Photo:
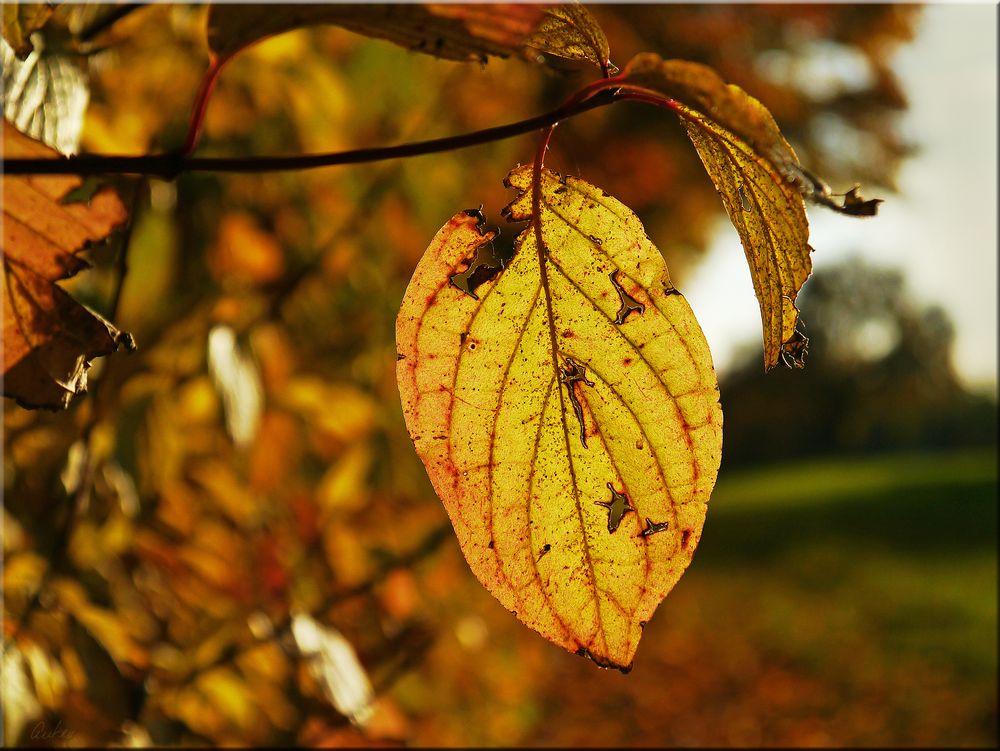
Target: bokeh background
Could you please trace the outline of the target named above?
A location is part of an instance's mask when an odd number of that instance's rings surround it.
[[[995,746],[997,742],[996,371],[996,6],[593,5],[619,65],[640,50],[705,62],[765,102],[804,162],[840,191],[857,182],[887,200],[878,219],[858,220],[810,210],[816,271],[799,300],[811,345],[806,370],[763,373],[758,312],[737,236],[682,129],[667,113],[630,104],[591,112],[559,126],[549,163],[606,189],[637,211],[703,323],[716,356],[726,423],[722,471],[695,562],[647,627],[631,674],[602,670],[545,642],[506,612],[471,575],[404,429],[395,383],[394,318],[413,267],[437,228],[457,210],[482,204],[491,219],[509,199],[501,178],[535,151],[532,136],[408,160],[270,175],[183,175],[175,182],[118,180],[133,217],[117,324],[135,335],[139,351],[94,364],[91,394],[57,415],[4,406],[4,728],[8,745],[157,744],[717,746]],[[250,48],[228,65],[212,98],[199,154],[235,156],[329,151],[441,136],[497,125],[551,109],[593,74],[573,65],[494,60],[483,66],[439,61],[332,27],[290,32]],[[91,152],[142,153],[178,147],[207,57],[202,6],[154,6],[130,13],[104,33],[84,60],[90,90],[81,146]],[[65,286],[97,311],[111,309],[124,233],[90,254],[96,267]],[[45,30],[50,56],[79,20],[66,31]]]

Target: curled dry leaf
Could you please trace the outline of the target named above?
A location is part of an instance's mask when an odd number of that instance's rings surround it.
[[[536,26],[543,12],[543,6],[512,4],[453,4],[285,5],[253,6],[213,4],[208,19],[208,44],[214,55],[221,59],[230,57],[244,47],[269,36],[302,27],[327,24],[337,25],[359,34],[387,40],[411,50],[450,60],[465,61],[485,61],[488,55],[504,57],[521,52],[522,42]]]
[[[514,257],[495,278],[482,281],[473,297],[450,281],[495,234],[483,232],[475,211],[456,214],[439,232],[414,271],[397,320],[398,380],[408,430],[452,521],[465,557],[481,583],[523,622],[560,646],[610,667],[629,669],[644,624],[689,564],[700,535],[721,455],[721,417],[716,378],[706,341],[685,299],[672,286],[661,255],[646,237],[639,219],[623,204],[582,180],[542,171],[539,216],[532,217],[532,168],[520,167],[507,177],[519,194],[505,212],[512,221],[534,220],[518,238]]]
[[[32,32],[44,26],[54,11],[54,5],[47,2],[37,3],[25,3],[14,0],[4,0],[2,7],[2,35],[19,57],[24,58],[32,51],[32,44],[29,38]]]
[[[72,276],[88,265],[77,254],[90,244],[102,240],[126,218],[126,211],[114,191],[107,187],[97,192],[88,203],[62,203],[66,196],[82,184],[79,177],[3,177],[3,317],[4,395],[15,398],[23,407],[65,408],[73,396],[86,390],[86,374],[92,359],[115,351],[121,341],[132,341],[104,319],[83,307],[55,283]],[[56,157],[56,152],[3,123],[4,156],[35,157]]]
[[[569,4],[551,6],[545,9],[544,15],[536,30],[524,40],[524,44],[549,54],[564,58],[591,62],[603,71],[607,71],[610,65],[609,57],[610,51],[607,39],[598,22],[584,6],[577,2]]]
[[[785,140],[768,110],[760,102],[735,85],[726,85],[710,67],[681,60],[664,60],[651,52],[637,55],[626,67],[622,79],[630,85],[670,98],[720,195],[744,247],[762,314],[765,368],[772,368],[781,358],[800,368],[803,364],[808,340],[799,332],[796,296],[811,272],[809,233],[803,197],[849,215],[873,215],[879,201],[863,201],[854,189],[840,206],[832,200],[829,186],[803,168],[793,150]]]

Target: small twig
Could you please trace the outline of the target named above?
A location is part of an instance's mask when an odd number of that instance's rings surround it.
[[[236,157],[191,157],[180,152],[154,155],[132,156],[110,155],[79,155],[54,159],[38,158],[15,158],[2,160],[6,175],[49,174],[99,175],[118,174],[148,175],[171,179],[184,172],[256,173],[301,170],[349,164],[368,163],[400,158],[406,158],[460,149],[506,139],[547,127],[559,121],[614,102],[616,97],[609,87],[598,91],[586,99],[522,121],[459,135],[397,145],[309,155]],[[600,81],[602,85],[609,86],[609,81]]]
[[[148,183],[148,178],[142,177],[135,182],[128,221],[123,233],[116,264],[118,275],[116,284],[108,311],[108,319],[112,322],[116,321],[125,282],[128,272],[128,253],[135,224],[137,211],[140,198]]]
[[[213,56],[208,69],[204,75],[190,115],[188,130],[185,141],[180,152],[185,156],[191,155],[196,149],[207,111],[209,100],[224,65],[228,58],[217,58]]]

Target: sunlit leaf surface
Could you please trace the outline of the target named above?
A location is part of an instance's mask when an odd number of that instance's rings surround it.
[[[775,176],[773,169],[746,143],[694,110],[682,107],[681,112],[690,137],[721,196],[729,217],[740,235],[751,270],[755,291],[760,303],[765,340],[765,365],[771,368],[783,354],[801,366],[804,343],[801,333],[797,332],[798,312],[794,300],[811,271],[808,224],[801,195],[791,184]],[[748,97],[752,105],[760,105]]]
[[[811,272],[809,233],[802,193],[812,191],[812,184],[766,108],[738,87],[725,84],[711,68],[687,61],[665,60],[647,52],[634,58],[625,68],[625,79],[675,99],[674,107],[684,123],[742,241],[761,310],[763,330],[765,367],[773,367],[782,356],[801,366],[806,342],[797,329],[796,296]]]
[[[253,440],[260,425],[263,395],[259,372],[254,361],[241,347],[233,330],[229,326],[218,325],[209,332],[207,357],[210,374],[221,398],[228,432],[238,446],[246,446]]]
[[[14,642],[5,643],[2,658],[2,687],[3,729],[6,738],[18,738],[22,729],[29,721],[37,718],[42,713],[42,708],[34,693],[27,671],[27,665],[25,657]]]
[[[45,143],[64,154],[73,154],[78,151],[85,113],[89,99],[87,76],[77,57],[57,51],[49,52],[38,45],[23,61],[18,59],[13,48],[4,40],[0,40],[0,56],[3,66],[3,83],[2,96],[4,117],[22,132]]]
[[[686,568],[697,544],[720,461],[722,421],[714,369],[705,339],[685,299],[672,286],[660,252],[649,242],[637,217],[623,204],[580,179],[542,172],[540,217],[519,236],[514,258],[498,276],[479,285],[471,295],[450,281],[494,234],[481,234],[477,212],[458,213],[440,230],[416,268],[397,320],[398,378],[408,429],[433,483],[449,512],[468,563],[484,585],[523,622],[566,649],[588,655],[601,665],[629,669],[643,625]],[[507,177],[519,194],[505,212],[512,221],[532,219],[531,168],[522,166]]]
[[[569,59],[591,62],[600,69],[605,69],[609,61],[609,44],[601,27],[589,11],[579,3],[548,6],[537,29],[523,42],[549,54]]]

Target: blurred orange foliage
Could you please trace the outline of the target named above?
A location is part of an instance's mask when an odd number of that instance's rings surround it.
[[[818,594],[796,627],[832,645],[825,659],[844,667],[832,682],[777,628],[793,604],[780,589],[762,587],[752,608],[747,593],[760,588],[760,573],[694,568],[648,628],[632,675],[606,672],[553,648],[510,617],[473,579],[405,431],[396,387],[393,324],[405,285],[428,238],[457,207],[484,204],[492,217],[508,199],[496,176],[531,158],[534,140],[528,136],[457,152],[377,164],[265,175],[186,174],[173,183],[151,179],[140,184],[117,325],[135,334],[138,352],[93,366],[94,392],[61,414],[29,412],[7,403],[4,416],[4,722],[9,744],[412,745],[848,744],[991,742],[981,703],[960,703],[958,678],[917,657],[894,661],[854,637],[850,614],[825,615]],[[236,56],[225,68],[210,102],[200,155],[298,154],[431,138],[521,119],[549,109],[594,73],[569,61],[556,73],[512,58],[478,65],[440,61],[331,26],[278,35]],[[607,32],[616,62],[645,49],[709,64],[768,105],[802,158],[835,182],[851,178],[888,186],[904,147],[895,125],[904,103],[889,67],[891,49],[911,35],[916,13],[906,6],[590,6]],[[84,151],[135,154],[177,148],[183,141],[191,104],[208,60],[205,7],[161,4],[139,7],[96,36],[87,63],[91,93],[81,142]],[[722,207],[681,127],[622,106],[581,116],[559,127],[550,163],[619,195],[639,213],[679,280],[697,258]],[[94,249],[95,268],[72,283],[73,296],[107,312],[118,276],[112,251]],[[875,154],[859,166],[850,154],[825,152],[817,113],[831,112]],[[832,65],[822,86],[796,76],[798,61],[848,59],[866,73],[854,80]],[[357,688],[354,725],[328,695],[331,683]],[[891,692],[924,679],[938,712]],[[292,626],[306,615],[318,624],[319,648]],[[120,195],[133,195],[134,178],[119,178]],[[323,669],[311,671],[306,655],[317,648]]]

